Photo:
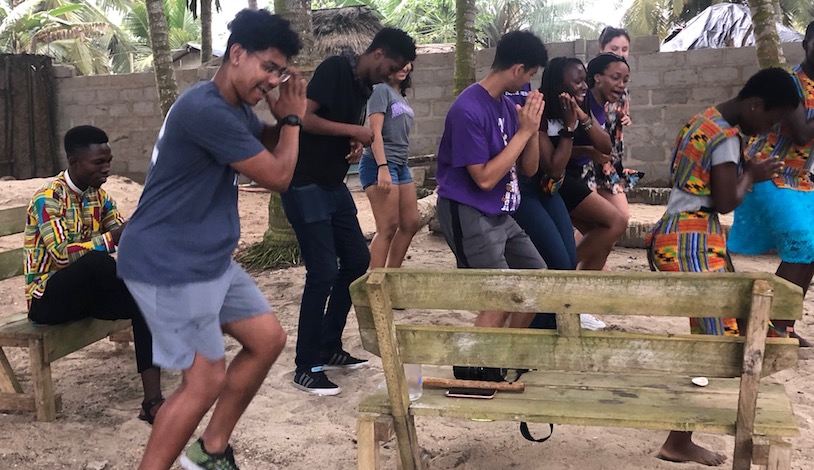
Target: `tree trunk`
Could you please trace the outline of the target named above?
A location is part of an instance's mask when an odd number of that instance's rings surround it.
[[[454,80],[454,93],[456,96],[470,85],[475,82],[475,44],[476,40],[475,21],[476,10],[475,5],[475,0],[456,0],[456,50]]]
[[[164,2],[160,0],[146,0],[151,46],[154,58],[153,62],[159,98],[159,103],[162,113],[165,117],[171,106],[177,98],[178,93],[168,38],[168,27],[164,9]]]
[[[212,0],[200,0],[201,41],[201,63],[205,64],[212,59]]]
[[[776,14],[773,0],[750,0],[749,2],[753,26],[757,52],[757,58],[760,68],[772,67],[775,66],[780,67],[785,65],[785,61],[776,27]]]
[[[258,7],[257,0],[248,0],[248,8],[254,10],[258,10]]]
[[[268,208],[269,212],[268,230],[264,234],[263,241],[253,246],[244,254],[240,258],[240,262],[249,269],[274,269],[299,264],[301,259],[296,236],[286,217],[281,204],[280,194],[272,192],[270,196]],[[314,42],[311,15],[311,0],[275,0],[274,5],[275,12],[291,22],[292,29],[298,33],[303,44],[303,49],[294,62],[298,69],[308,74],[313,71],[314,64],[313,49]]]
[[[294,63],[299,69],[310,69],[314,66],[317,59],[314,55],[314,41],[311,6],[311,0],[274,0],[274,6],[275,12],[290,21],[292,29],[298,34],[302,42],[303,47],[299,55],[295,58]]]

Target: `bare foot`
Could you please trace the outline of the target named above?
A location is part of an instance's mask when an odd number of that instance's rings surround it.
[[[696,462],[704,465],[713,466],[717,466],[723,464],[726,460],[726,456],[713,452],[695,444],[691,439],[691,433],[687,433],[671,432],[670,436],[659,451],[657,457],[664,460],[675,462]]]

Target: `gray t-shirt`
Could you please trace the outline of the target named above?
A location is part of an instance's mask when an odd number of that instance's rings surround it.
[[[703,208],[713,208],[714,204],[711,196],[694,195],[675,187],[671,191],[667,206],[666,213],[672,214],[697,211]],[[727,139],[715,148],[711,155],[711,166],[715,166],[726,163],[734,163],[738,165],[741,159],[741,141],[739,137],[735,136]]]
[[[239,239],[240,229],[237,202],[237,173],[229,164],[258,155],[264,148],[260,140],[264,125],[246,104],[234,108],[224,100],[213,82],[200,82],[184,92],[172,106],[158,135],[144,189],[135,212],[127,224],[119,244],[118,273],[122,278],[157,285],[175,285],[211,280],[223,274],[230,264],[232,253]]]
[[[379,113],[384,113],[382,132],[386,159],[389,163],[407,164],[409,153],[409,135],[414,119],[414,113],[407,100],[386,83],[382,83],[374,86],[372,94],[368,100],[367,109],[368,115]],[[373,157],[372,151],[369,147],[364,150],[364,156]]]

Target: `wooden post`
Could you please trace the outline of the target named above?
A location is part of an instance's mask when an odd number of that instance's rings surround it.
[[[13,393],[23,393],[22,389],[6,356],[1,347],[0,350],[0,392]]]
[[[52,380],[50,364],[44,361],[44,354],[43,341],[40,339],[34,339],[29,341],[29,349],[30,365],[34,395],[36,414],[38,421],[53,421],[56,417],[56,405]]]
[[[564,338],[575,338],[580,336],[581,331],[579,315],[575,314],[571,314],[557,313],[556,316],[558,335]]]
[[[393,425],[392,417],[388,415],[378,415],[366,413],[362,413],[358,418],[357,423],[357,448],[358,470],[378,470],[380,463],[379,452],[381,443],[389,441],[393,436]]]
[[[391,302],[387,286],[386,273],[375,270],[369,276],[366,284],[367,292],[369,297],[379,345],[379,350],[386,381],[394,428],[402,464],[404,470],[420,470],[421,466],[419,447],[413,418],[409,413],[410,400],[402,362],[400,358]]]
[[[357,424],[357,432],[356,436],[357,442],[357,454],[358,470],[379,470],[379,449],[378,443],[375,438],[375,431],[376,415],[363,414],[358,417]]]
[[[733,465],[733,470],[747,470],[751,469],[754,424],[759,385],[762,370],[768,324],[772,301],[773,293],[771,284],[765,280],[755,280],[753,287],[752,303],[744,348],[743,367],[739,393]]]
[[[792,448],[790,443],[785,441],[777,440],[770,443],[769,450],[767,470],[790,470],[791,466],[791,452]]]

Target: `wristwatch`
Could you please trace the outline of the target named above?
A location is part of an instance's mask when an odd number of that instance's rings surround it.
[[[278,122],[280,126],[298,126],[302,129],[302,121],[299,116],[294,114],[290,114],[283,117]]]
[[[568,127],[564,127],[559,131],[558,135],[562,137],[571,138],[573,139],[575,136],[575,129],[572,129]]]

